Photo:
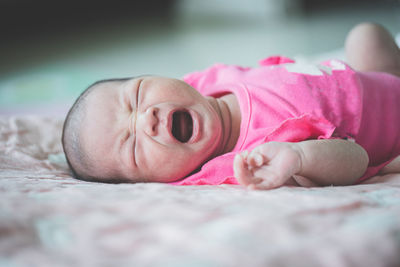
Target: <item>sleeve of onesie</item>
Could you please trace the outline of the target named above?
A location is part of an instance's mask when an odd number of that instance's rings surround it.
[[[315,139],[343,138],[347,138],[345,136],[341,137],[334,134],[336,127],[332,123],[327,120],[323,118],[319,118],[311,114],[306,114],[295,118],[291,118],[284,121],[276,128],[272,132],[266,136],[265,142],[273,141],[290,142],[298,142],[306,140]]]

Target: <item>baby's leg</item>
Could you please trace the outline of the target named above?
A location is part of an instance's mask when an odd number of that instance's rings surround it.
[[[349,64],[355,69],[359,71],[372,71],[385,72],[400,76],[400,50],[390,33],[386,29],[379,25],[370,23],[362,23],[353,28],[348,35],[345,44],[346,56]]]
[[[376,71],[385,72],[400,76],[400,50],[390,33],[380,25],[369,23],[362,23],[353,28],[348,35],[345,45],[346,51],[346,56],[349,64],[355,69],[359,71]],[[381,175],[392,173],[400,173],[400,155],[380,171]]]

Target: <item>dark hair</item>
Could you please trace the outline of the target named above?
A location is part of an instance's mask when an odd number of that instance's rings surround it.
[[[95,177],[84,171],[79,165],[89,167],[89,159],[87,155],[83,150],[79,140],[79,130],[81,126],[81,122],[82,118],[81,114],[87,98],[94,90],[100,84],[108,82],[123,81],[133,79],[130,77],[128,78],[117,78],[100,80],[93,83],[82,92],[71,107],[66,116],[63,126],[61,139],[63,148],[67,163],[70,168],[74,178],[85,181],[99,181],[99,177]],[[101,179],[102,182],[109,182],[116,183],[123,182],[123,180],[115,178],[111,180]]]

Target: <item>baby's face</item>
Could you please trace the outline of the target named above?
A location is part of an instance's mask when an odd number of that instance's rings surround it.
[[[213,98],[209,97],[205,98],[189,85],[182,81],[174,79],[152,76],[147,76],[124,81],[113,81],[99,84],[88,97],[84,115],[83,128],[81,132],[81,141],[84,151],[89,157],[95,167],[90,173],[95,176],[108,176],[128,179],[133,182],[147,181],[160,182],[168,182],[175,181],[191,173],[209,158],[214,157],[221,148],[223,133],[221,118]]]

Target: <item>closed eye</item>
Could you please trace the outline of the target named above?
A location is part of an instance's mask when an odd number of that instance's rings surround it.
[[[130,161],[137,167],[136,158],[136,151],[135,153],[136,148],[135,144],[136,138],[130,138],[130,134],[127,140],[126,145],[127,147],[128,145],[127,151],[128,149],[128,156]]]
[[[132,161],[137,168],[137,154],[136,147],[137,138],[136,129],[134,129],[134,135],[132,147],[133,154],[132,157]],[[143,79],[138,83],[138,86],[136,92],[136,106],[135,104],[136,111],[135,109],[136,115],[139,110],[139,100],[140,98],[141,86]],[[136,123],[135,124],[133,127],[136,127]],[[134,121],[136,122],[136,120]]]
[[[136,154],[137,156],[136,151],[136,135],[134,139],[133,138],[132,151],[131,149],[132,153],[132,161],[133,163],[137,168]]]
[[[138,83],[138,87],[136,91],[136,108],[138,109],[139,102],[141,90],[141,86],[144,79],[143,79]]]

